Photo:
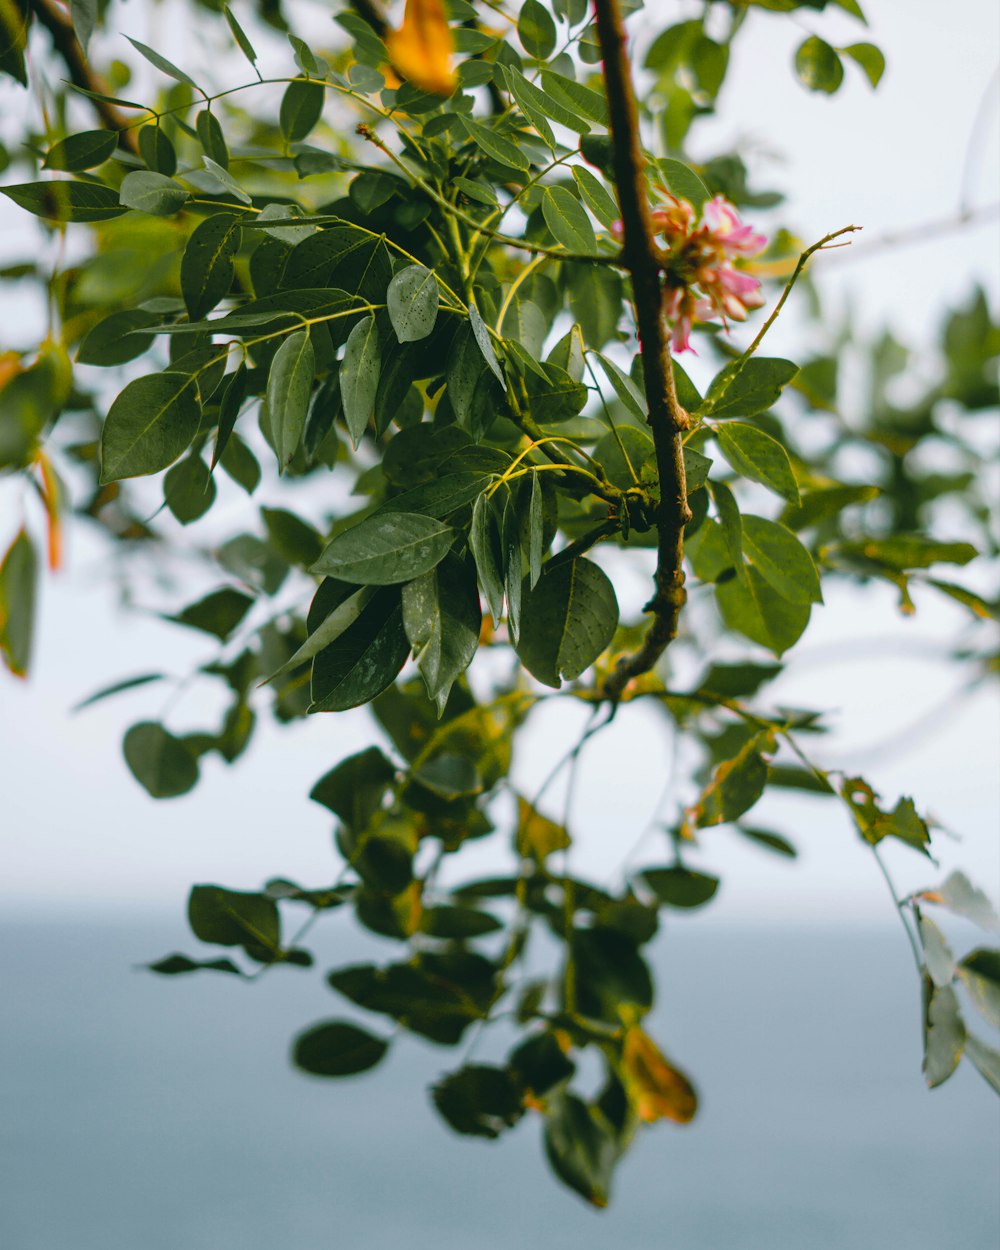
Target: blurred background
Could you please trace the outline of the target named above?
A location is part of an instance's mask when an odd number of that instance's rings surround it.
[[[15,1250],[356,1245],[599,1247],[616,1237],[636,1247],[994,1248],[1000,1241],[1000,1121],[992,1095],[968,1064],[944,1088],[928,1094],[920,1074],[919,985],[884,882],[840,811],[803,796],[766,797],[760,815],[800,848],[795,863],[770,856],[722,831],[705,840],[694,865],[723,874],[719,897],[703,914],[671,920],[659,940],[656,1030],[677,1060],[696,1072],[704,1107],[691,1127],[650,1131],[623,1169],[611,1211],[597,1216],[552,1184],[528,1127],[496,1146],[451,1137],[421,1093],[450,1057],[416,1042],[397,1049],[386,1072],[330,1087],[293,1072],[285,1059],[293,1031],[338,1008],[318,977],[279,967],[253,986],[222,979],[157,980],[134,966],[192,945],[183,917],[188,887],[197,880],[251,890],[274,874],[316,884],[333,876],[329,816],[303,796],[340,755],[377,738],[363,711],[276,727],[265,720],[234,772],[207,761],[195,795],[156,805],[131,780],[120,753],[120,736],[133,720],[159,714],[163,696],[141,689],[72,716],[71,706],[106,683],[154,668],[183,674],[209,658],[203,640],[142,610],[123,611],[97,539],[72,530],[66,571],[44,584],[40,638],[31,680],[0,684],[0,959],[8,1004],[0,1030],[0,1241]],[[717,148],[722,135],[790,199],[781,213],[808,242],[851,222],[865,227],[853,248],[818,257],[813,269],[829,328],[847,324],[860,342],[888,327],[903,344],[929,349],[948,310],[968,302],[975,283],[1000,299],[998,62],[1000,13],[985,0],[947,11],[931,0],[867,0],[870,35],[836,13],[823,20],[831,43],[871,37],[890,64],[877,93],[855,72],[835,99],[804,93],[790,70],[797,37],[789,22],[754,16],[703,142]],[[932,884],[959,866],[996,898],[1000,888],[1000,716],[991,692],[962,690],[946,658],[967,617],[938,598],[918,598],[915,617],[901,617],[891,593],[840,587],[818,613],[772,694],[777,703],[832,709],[822,763],[863,769],[887,800],[909,793],[944,826],[939,868],[898,846],[885,853],[901,893]],[[636,749],[636,722],[622,718],[585,759],[573,811],[579,871],[601,881],[650,848],[641,839],[664,781]],[[115,6],[108,24],[197,69],[200,41],[172,22],[170,6]],[[528,789],[548,771],[552,747],[573,725],[547,712],[518,767]],[[774,354],[798,349],[817,333],[799,291],[768,342]],[[3,347],[37,342],[42,310],[12,299],[2,311]],[[316,927],[319,961],[350,958],[361,940],[332,916]],[[0,87],[0,131],[8,142],[38,102],[6,80]],[[0,263],[21,254],[31,224],[6,200],[0,201]],[[180,731],[217,711],[194,684],[171,711]],[[302,5],[302,25],[328,38],[329,5]],[[122,38],[95,39],[94,57],[122,55]],[[997,422],[981,418],[983,443],[999,441]],[[635,26],[664,21],[657,4]]]

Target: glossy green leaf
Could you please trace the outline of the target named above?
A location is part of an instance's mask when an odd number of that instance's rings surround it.
[[[443,713],[455,681],[469,666],[477,650],[481,626],[481,613],[475,572],[467,563],[449,555],[434,569],[407,583],[402,590],[403,624],[417,664],[425,683],[428,696],[437,705],[439,717]]]
[[[776,522],[748,514],[743,517],[743,548],[747,559],[766,582],[785,599],[794,604],[823,603],[819,575],[808,551],[792,533]]]
[[[171,178],[156,172],[139,170],[126,174],[119,191],[120,202],[123,206],[156,216],[172,216],[190,199],[190,193],[182,186]]]
[[[348,337],[340,372],[340,396],[349,433],[355,449],[368,427],[373,415],[382,366],[378,331],[374,315],[369,315],[354,326]]]
[[[437,317],[439,302],[438,284],[434,274],[423,266],[413,265],[400,271],[389,284],[386,297],[387,309],[393,328],[400,343],[419,341],[426,338],[433,330]]]
[[[505,391],[508,386],[491,340],[489,331],[474,303],[469,305],[469,319],[473,334],[487,364]]]
[[[310,712],[340,711],[369,702],[392,684],[408,657],[410,648],[403,626],[399,593],[394,587],[377,592],[367,603],[355,622],[343,632],[334,643],[317,654],[313,663]]]
[[[151,474],[167,467],[185,451],[197,432],[200,420],[196,378],[187,374],[167,372],[143,376],[128,384],[113,403],[103,427],[101,444],[102,482],[106,483],[129,477]]]
[[[287,336],[274,356],[268,375],[267,392],[267,403],[279,469],[284,469],[289,465],[298,448],[304,427],[316,369],[315,354],[309,331],[301,329]]]
[[[68,136],[54,145],[46,155],[41,168],[61,171],[77,172],[97,167],[106,161],[116,150],[118,142],[117,132],[106,130],[91,130]]]
[[[601,180],[583,166],[572,166],[572,173],[582,199],[605,228],[610,230],[615,222],[620,218],[620,211],[617,202]]]
[[[711,193],[702,180],[690,167],[677,159],[666,158],[656,162],[670,192],[676,197],[688,201],[699,213],[703,206],[711,197]]]
[[[233,281],[235,257],[239,249],[241,237],[241,217],[235,214],[219,213],[206,218],[196,227],[188,241],[182,258],[180,276],[181,288],[190,319],[194,321],[202,318],[228,294]]]
[[[159,319],[153,314],[141,309],[132,309],[110,314],[97,323],[86,335],[76,353],[77,363],[104,366],[111,366],[125,363],[143,354],[154,341],[154,335],[140,332],[147,327],[156,324]]]
[[[719,447],[726,459],[735,471],[750,480],[763,484],[794,505],[799,504],[799,491],[787,452],[779,442],[756,427],[735,421],[719,425],[714,432]]]
[[[517,652],[522,663],[538,680],[557,689],[563,680],[576,680],[611,643],[618,621],[618,605],[613,586],[603,571],[593,562],[579,558],[547,566],[535,587],[525,586]]]
[[[390,585],[409,581],[432,569],[441,562],[454,541],[455,531],[433,518],[422,514],[399,512],[376,514],[341,532],[328,544],[312,571],[361,585]]]
[[[469,540],[477,570],[479,583],[482,587],[495,627],[502,617],[505,585],[503,555],[499,523],[492,502],[485,494],[481,494],[476,500],[473,510]]]
[[[223,393],[219,407],[218,428],[211,461],[211,468],[213,471],[225,452],[246,396],[248,387],[248,371],[245,361],[241,361],[235,372],[231,375]]]
[[[213,162],[215,166],[228,171],[229,153],[223,129],[218,117],[207,107],[198,113],[195,123],[195,129],[204,152]]]
[[[197,783],[199,772],[197,760],[182,741],[170,733],[160,724],[153,722],[144,722],[131,727],[124,737],[123,750],[126,762],[134,777],[152,797],[157,799],[177,797],[190,791]]]
[[[545,221],[557,242],[571,252],[587,254],[597,254],[596,238],[589,217],[577,198],[566,187],[549,187],[544,190],[542,197],[542,210]]]

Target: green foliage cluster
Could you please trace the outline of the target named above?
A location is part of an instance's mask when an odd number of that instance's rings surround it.
[[[284,506],[243,509],[247,527],[199,550],[217,585],[166,618],[219,644],[197,675],[227,692],[222,724],[186,734],[150,719],[127,730],[123,755],[138,783],[157,800],[191,792],[206,759],[239,760],[265,703],[280,722],[368,706],[384,742],[337,762],[309,794],[332,815],[341,870],[320,888],[275,879],[253,893],[196,885],[187,913],[194,938],[230,953],[201,960],[177,953],[151,966],[165,976],[208,970],[251,979],[275,965],[311,966],[303,937],[314,919],[339,908],[399,949],[394,961],[334,968],[327,979],[341,1006],[295,1039],[294,1062],[322,1078],[374,1068],[403,1030],[454,1048],[502,1016],[519,1034],[502,1063],[460,1063],[433,1088],[433,1105],[456,1132],[493,1139],[531,1112],[544,1116],[546,1156],[559,1179],[597,1206],[607,1203],[613,1169],[643,1122],[692,1118],[694,1087],[641,1028],[655,996],[647,952],[664,913],[709,904],[720,878],[690,866],[689,852],[726,824],[766,851],[793,858],[795,846],[751,815],[766,790],[800,789],[842,804],[867,844],[894,839],[927,856],[932,832],[910,797],[885,805],[867,781],[820,767],[821,713],[768,707],[765,693],[835,579],[892,584],[909,613],[916,589],[957,600],[974,624],[995,617],[995,605],[938,567],[960,568],[992,548],[971,421],[998,402],[990,372],[1000,341],[981,292],[945,322],[937,376],[903,404],[896,385],[909,356],[892,338],[852,345],[868,379],[862,420],[842,416],[838,366],[845,339],[797,362],[736,349],[717,323],[695,327],[699,352],[717,369],[703,395],[676,359],[667,363],[689,425],[682,439],[688,509],[683,548],[692,595],[667,658],[609,694],[618,659],[640,648],[646,623],[621,616],[614,583],[629,563],[646,569],[672,503],[664,494],[646,387],[652,363],[636,341],[632,289],[621,249],[611,128],[621,124],[601,71],[601,42],[583,0],[527,0],[518,8],[447,0],[457,86],[446,99],[392,74],[384,18],[369,4],[338,8],[329,47],[312,48],[292,33],[285,74],[265,79],[255,47],[229,8],[224,21],[253,74],[243,86],[211,89],[136,39],[133,49],[170,82],[147,104],[78,80],[18,160],[38,169],[2,192],[54,232],[89,233],[90,250],[56,275],[29,260],[0,276],[47,287],[54,320],[34,359],[0,356],[0,467],[41,496],[53,550],[63,513],[97,524],[113,548],[154,566],[179,530],[212,515],[223,474],[251,497],[265,481]],[[570,769],[605,723],[648,704],[696,750],[700,765],[670,793],[661,862],[603,889],[573,872],[570,829],[512,781],[512,758],[536,710],[557,698],[588,707],[588,731],[553,770]],[[864,21],[856,0],[733,0],[657,32],[643,55],[648,93],[640,102],[649,184],[701,206],[714,194],[749,212],[777,206],[734,151],[691,165],[687,133],[715,108],[733,43],[747,20],[811,19],[834,7]],[[955,984],[996,1024],[1000,985],[996,950],[979,949],[957,964],[925,908],[942,904],[996,928],[995,916],[969,882],[955,878],[900,905],[924,979],[927,1082],[940,1084],[965,1054],[998,1089],[1000,1056],[962,1025]],[[26,523],[0,565],[0,648],[14,673],[27,671],[40,558]],[[836,92],[847,56],[877,86],[885,61],[870,42],[835,48],[813,33],[799,46],[793,70],[810,91]],[[3,0],[0,70],[24,83],[27,28],[49,11],[41,0]],[[463,874],[462,848],[487,837],[510,844],[511,870],[491,878]],[[794,280],[800,244],[780,230],[759,271]],[[103,10],[89,0],[71,0],[74,27],[84,50]],[[583,1052],[599,1056],[604,1081],[595,1095],[573,1085]],[[131,479],[155,476],[168,520],[151,519]],[[86,703],[171,678],[149,671],[94,694]],[[976,633],[962,660],[975,680],[991,665]],[[673,648],[700,677],[678,690],[669,683]],[[546,976],[526,973],[528,946],[555,953]],[[962,541],[936,533],[941,500],[959,524]],[[949,471],[928,470],[920,450],[945,447]],[[103,125],[73,130],[69,121],[92,104]],[[287,17],[268,4],[260,15],[280,29]],[[300,515],[320,498],[321,523]]]

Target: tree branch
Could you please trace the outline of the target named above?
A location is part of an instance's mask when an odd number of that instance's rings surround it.
[[[650,670],[676,634],[679,615],[684,603],[683,542],[684,526],[692,517],[687,501],[682,435],[689,425],[689,417],[678,401],[666,326],[663,318],[660,260],[652,228],[637,110],[624,25],[618,0],[594,0],[610,116],[615,177],[624,231],[622,261],[630,273],[643,364],[648,423],[652,432],[660,486],[660,499],[655,515],[658,537],[654,595],[645,608],[654,615],[640,649],[621,659],[605,686],[605,696],[616,704],[629,680]]]
[[[90,92],[108,95],[109,87],[91,68],[75,33],[71,20],[56,0],[34,0],[33,9],[38,20],[50,33],[55,50],[67,66],[72,83]],[[90,103],[108,129],[118,131],[119,143],[134,153],[138,153],[138,144],[133,122],[113,105],[101,100],[90,98]]]

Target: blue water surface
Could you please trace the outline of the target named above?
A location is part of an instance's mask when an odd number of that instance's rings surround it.
[[[288,1065],[289,1038],[299,1029],[323,1017],[353,1015],[316,972],[277,968],[252,986],[214,974],[168,979],[133,970],[133,965],[195,946],[179,920],[144,918],[0,921],[0,957],[4,1002],[0,1041],[0,1245],[5,1250],[308,1250],[321,1247],[423,1250],[605,1250],[968,1250],[996,1250],[1000,1243],[1000,1119],[994,1094],[967,1064],[944,1088],[928,1094],[920,1076],[918,984],[903,934],[895,930],[720,929],[704,918],[681,918],[655,946],[660,999],[650,1028],[699,1085],[703,1105],[693,1126],[647,1129],[619,1171],[611,1209],[596,1213],[552,1181],[542,1157],[537,1122],[527,1122],[497,1144],[454,1136],[426,1101],[426,1086],[458,1059],[457,1053],[405,1039],[376,1073],[337,1082],[306,1078]],[[349,930],[335,917],[318,939],[322,966],[357,956]]]

